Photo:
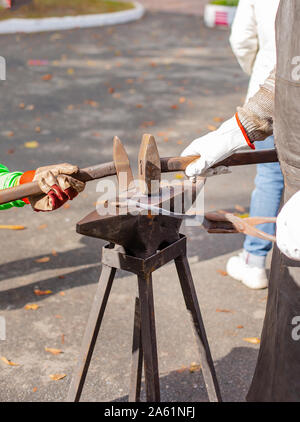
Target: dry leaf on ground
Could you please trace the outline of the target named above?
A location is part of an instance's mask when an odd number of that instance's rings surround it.
[[[45,351],[51,353],[51,354],[56,355],[63,353],[64,352],[60,349],[52,348],[45,347]]]
[[[50,377],[50,378],[55,381],[60,380],[66,377],[66,374],[53,374],[48,376]]]
[[[40,306],[36,304],[28,304],[24,306],[24,309],[27,310],[37,310]]]
[[[53,292],[50,290],[45,290],[35,289],[34,291],[35,295],[40,296],[51,294]]]
[[[217,271],[220,275],[225,276],[229,275],[228,274],[226,271],[219,269]]]
[[[46,256],[47,257],[43,257],[35,260],[35,262],[40,263],[46,263],[50,261],[50,257]]]
[[[216,309],[216,312],[223,313],[234,313],[234,311],[226,309]]]
[[[24,230],[25,228],[25,226],[17,225],[0,225],[0,229],[16,230]]]
[[[42,224],[37,228],[40,230],[47,228],[47,224]]]
[[[192,362],[189,368],[189,371],[192,373],[197,372],[201,370],[201,365],[194,362]]]
[[[239,205],[235,205],[235,209],[240,212],[242,213],[246,212],[246,210],[243,206]]]
[[[2,356],[1,359],[4,363],[10,366],[19,366],[19,364],[13,362],[6,358],[7,357]]]
[[[41,77],[43,78],[40,78],[44,81],[48,81],[52,79],[53,77],[53,75],[51,74],[47,74]]]
[[[211,131],[215,131],[217,128],[217,127],[212,125],[208,125],[207,128],[207,129]]]
[[[252,344],[258,344],[260,343],[260,339],[256,337],[252,337],[248,338],[243,338],[243,340]]]
[[[27,141],[29,142],[25,142],[24,145],[27,148],[35,148],[39,147],[39,143],[36,141]]]

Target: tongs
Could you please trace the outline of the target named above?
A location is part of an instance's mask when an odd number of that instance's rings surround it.
[[[276,242],[276,237],[265,232],[257,228],[256,226],[261,224],[272,223],[276,223],[276,217],[250,217],[242,218],[235,215],[231,213],[223,213],[217,212],[215,213],[209,213],[205,214],[205,222],[204,224],[208,232],[213,233],[236,233],[236,232],[260,238],[269,241]],[[227,222],[231,223],[234,229],[230,228],[230,226],[226,225],[226,221]],[[225,226],[221,224],[225,222]]]

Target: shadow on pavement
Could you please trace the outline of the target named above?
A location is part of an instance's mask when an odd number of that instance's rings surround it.
[[[254,371],[258,353],[256,349],[248,347],[237,347],[232,349],[230,353],[215,363],[215,366],[219,382],[223,401],[230,402],[237,402],[244,401],[249,388]],[[160,377],[161,401],[166,402],[208,402],[208,397],[201,371],[191,373],[188,368],[182,369],[170,372],[168,375]],[[128,401],[128,395],[116,399],[114,402],[124,402]],[[142,389],[141,400],[145,402],[145,385],[143,380]]]

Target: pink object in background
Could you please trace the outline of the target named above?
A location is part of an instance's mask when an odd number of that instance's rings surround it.
[[[204,9],[204,21],[207,26],[212,28],[214,27],[229,28],[233,21],[236,11],[237,7],[219,5],[213,4],[207,4]]]
[[[0,0],[0,5],[6,8],[11,8],[12,6],[12,0]]]

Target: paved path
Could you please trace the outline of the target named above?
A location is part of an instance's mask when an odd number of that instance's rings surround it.
[[[7,60],[7,82],[1,82],[0,145],[1,160],[12,169],[28,169],[47,164],[67,161],[85,166],[112,160],[112,137],[117,134],[123,141],[135,166],[141,136],[145,131],[155,134],[161,155],[178,154],[192,139],[205,133],[233,114],[237,105],[242,103],[248,82],[233,57],[228,42],[228,32],[205,29],[197,17],[174,13],[149,12],[141,21],[114,27],[28,35],[0,37],[0,52]],[[30,207],[1,212],[1,224],[24,224],[26,231],[1,232],[0,279],[0,315],[7,319],[7,341],[0,341],[1,354],[20,366],[8,366],[0,359],[0,401],[57,401],[65,398],[99,275],[99,255],[103,242],[79,236],[75,231],[76,222],[94,209],[97,197],[96,183],[90,183],[79,199],[52,214],[33,213]],[[209,235],[200,228],[190,229],[182,228],[189,238],[189,257],[213,355],[225,401],[243,401],[253,373],[258,347],[244,341],[244,337],[260,337],[267,291],[251,291],[222,274],[228,257],[242,248],[242,237],[237,235]],[[172,265],[154,274],[154,287],[162,392],[162,400],[201,401],[207,399],[200,372],[192,373],[187,368],[194,362],[199,362],[190,324]],[[134,295],[136,288],[135,278],[123,273],[118,275],[106,316],[83,398],[87,401],[125,400],[128,389]],[[205,192],[205,209],[231,209],[238,205],[247,208],[256,168],[234,168],[232,174],[209,179]],[[45,351],[45,347],[63,349],[63,354],[53,355]],[[49,375],[63,373],[67,376],[60,381],[52,381]],[[33,291],[37,289],[53,291],[50,295],[36,296]],[[24,305],[34,302],[40,306],[37,310],[25,310]],[[38,148],[26,149],[24,142],[38,141]],[[31,60],[45,60],[39,67]]]
[[[204,6],[209,2],[206,0],[139,0],[141,4],[143,4],[146,8],[150,10],[172,12],[181,13],[191,15],[198,15],[202,16],[203,14]]]

